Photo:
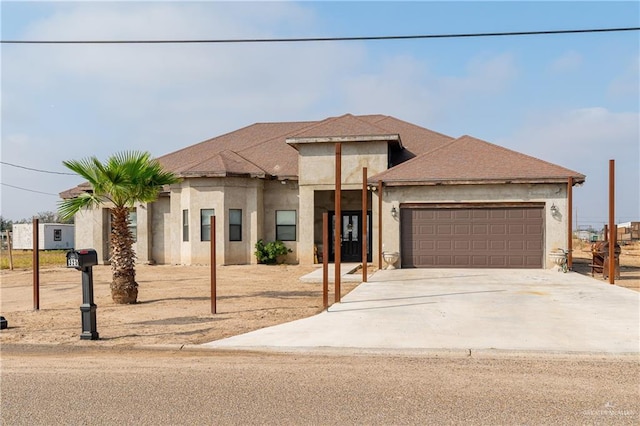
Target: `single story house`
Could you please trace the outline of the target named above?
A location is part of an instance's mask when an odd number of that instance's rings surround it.
[[[282,240],[291,250],[286,262],[308,264],[316,262],[316,252],[322,244],[322,214],[328,211],[331,225],[335,223],[336,164],[340,164],[341,262],[359,262],[362,258],[363,225],[367,233],[366,249],[369,260],[378,263],[382,251],[399,252],[397,267],[552,268],[549,252],[569,245],[572,186],[584,183],[585,175],[469,136],[450,137],[387,115],[344,115],[319,121],[258,123],[184,148],[158,158],[163,166],[183,178],[180,183],[167,188],[156,202],[137,205],[131,215],[138,261],[165,264],[209,264],[210,216],[215,215],[217,259],[221,264],[255,264],[254,247],[258,240]],[[108,207],[80,212],[76,218],[76,247],[94,247],[102,261],[108,261],[109,212]],[[76,196],[88,186],[84,184],[60,194],[63,198]],[[330,241],[330,262],[336,256],[332,237]],[[362,204],[366,203],[367,218],[363,217]]]

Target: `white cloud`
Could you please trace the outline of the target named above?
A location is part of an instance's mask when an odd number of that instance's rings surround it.
[[[423,123],[438,120],[443,116],[455,112],[459,114],[479,103],[484,103],[493,96],[506,91],[518,73],[512,55],[504,53],[492,56],[484,54],[471,58],[461,76],[442,76],[430,71],[429,64],[410,56],[396,56],[387,58],[379,69],[372,69],[369,73],[356,76],[345,85],[346,103],[350,111],[357,113],[367,113],[383,111],[387,114],[396,115],[405,119]],[[456,70],[450,70],[453,75]]]
[[[579,69],[583,62],[583,58],[581,54],[575,51],[568,51],[561,56],[557,58],[550,64],[549,68],[551,72],[558,73],[564,73],[574,71]]]
[[[81,116],[66,119],[68,125],[79,130],[90,123],[98,141],[118,128],[131,131],[125,136],[140,140],[143,148],[161,154],[193,142],[196,135],[210,136],[253,122],[257,116],[262,120],[290,117],[335,94],[335,88],[340,74],[350,71],[362,58],[362,47],[355,44],[332,45],[320,43],[299,44],[68,45],[15,47],[2,53],[5,65],[3,80],[15,82],[11,87],[4,85],[3,92],[16,101],[15,111],[26,110],[24,122],[34,122],[37,115],[49,115],[50,111],[33,111],[33,105],[56,103],[58,109],[81,110]],[[142,4],[99,3],[65,8],[48,19],[32,25],[24,38],[45,39],[114,39],[271,37],[275,28],[283,32],[303,33],[314,28],[314,17],[303,6],[287,3],[252,4],[212,3],[176,3]],[[93,145],[93,149],[105,154],[114,147]],[[144,132],[149,132],[145,142]]]
[[[609,160],[614,158],[616,166],[616,216],[621,222],[640,219],[640,194],[638,190],[640,183],[640,115],[636,112],[613,112],[601,107],[594,107],[563,111],[545,111],[529,118],[529,122],[511,136],[496,142],[502,145],[577,171],[587,176],[584,187],[576,189],[577,205],[583,221],[601,224],[607,221],[608,174]]]
[[[628,65],[622,70],[620,74],[613,79],[609,86],[608,93],[611,96],[615,98],[627,98],[637,100],[640,95],[640,56],[636,56],[631,59]]]

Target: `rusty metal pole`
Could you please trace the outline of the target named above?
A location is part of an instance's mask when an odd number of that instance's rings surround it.
[[[368,206],[367,177],[367,167],[363,167],[362,203],[362,230],[361,234],[362,238],[362,281],[367,283],[368,268],[367,264],[368,246],[368,234],[367,230],[368,226],[368,219],[367,214]]]
[[[573,257],[572,258],[573,236],[573,225],[572,221],[573,199],[572,189],[573,187],[573,178],[569,176],[568,181],[567,193],[568,205],[567,223],[568,231],[568,243],[567,248],[568,252],[567,257],[567,265],[570,271],[572,269]]]
[[[210,252],[211,276],[211,313],[216,315],[217,311],[217,287],[216,264],[216,223],[215,216],[211,216],[210,219]]]
[[[382,187],[383,189],[382,181],[379,181],[378,184],[378,258],[377,265],[378,269],[382,269]]]
[[[609,162],[609,260],[609,284],[615,284],[615,253],[616,237],[615,214],[615,160],[611,159]]]
[[[7,245],[9,258],[9,267],[12,272],[14,269],[12,251],[12,236],[10,231],[6,230],[7,241]]]
[[[323,309],[327,310],[328,306],[328,269],[329,247],[329,225],[328,212],[323,212],[323,249],[322,253],[323,259]]]
[[[337,142],[335,148],[335,169],[335,223],[334,247],[335,291],[335,296],[334,294],[335,303],[339,303],[341,298],[341,241],[342,225],[341,221],[342,217],[341,208],[341,143]]]
[[[609,229],[607,224],[605,224],[604,227],[603,237],[603,241],[607,242],[608,240],[608,229]]]
[[[40,296],[39,292],[40,288],[39,271],[39,220],[36,218],[34,218],[32,224],[33,228],[32,232],[33,244],[33,254],[32,258],[33,266],[33,296],[34,310],[39,310],[40,306]]]

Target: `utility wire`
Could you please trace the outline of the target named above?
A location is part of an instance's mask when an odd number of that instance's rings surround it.
[[[577,29],[561,30],[533,31],[503,32],[434,34],[414,35],[376,36],[330,37],[288,38],[240,39],[194,39],[152,40],[0,40],[1,44],[173,44],[196,43],[206,44],[255,43],[280,43],[305,42],[363,41],[396,40],[451,38],[493,37],[508,36],[547,35],[566,34],[589,33],[619,32],[626,31],[639,31],[640,27],[621,27],[616,28]]]
[[[14,167],[42,173],[56,174],[61,175],[68,175],[77,176],[77,174],[75,173],[62,172],[50,171],[33,168],[28,167],[0,161],[0,164],[6,165]]]
[[[56,194],[45,192],[29,189],[8,184],[4,183],[0,183],[1,185],[25,191],[42,194],[55,196],[58,197],[59,195],[60,194]]]

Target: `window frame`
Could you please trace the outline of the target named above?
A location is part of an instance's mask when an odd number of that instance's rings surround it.
[[[183,209],[182,212],[182,241],[185,242],[189,242],[189,210],[187,209]]]
[[[208,208],[206,209],[200,209],[200,226],[201,242],[211,242],[211,222],[210,220],[211,216],[215,216],[215,208]],[[206,212],[210,212],[214,213],[206,216],[203,214]],[[209,224],[205,224],[205,219],[209,220]]]
[[[276,210],[275,215],[275,232],[276,240],[281,241],[297,241],[297,210]],[[293,223],[289,223],[279,224],[279,219],[278,217],[280,212],[293,212],[294,218]],[[281,238],[281,228],[289,229],[293,228],[293,238]]]
[[[137,242],[137,210],[134,206],[134,208],[129,209],[128,218],[128,226],[132,239],[134,243]]]
[[[228,237],[229,241],[234,242],[238,242],[242,241],[242,226],[243,218],[242,209],[228,209],[229,215],[228,219],[229,227],[229,233]],[[237,218],[239,219],[239,223],[232,222],[233,216],[232,212],[236,213],[238,214]]]

